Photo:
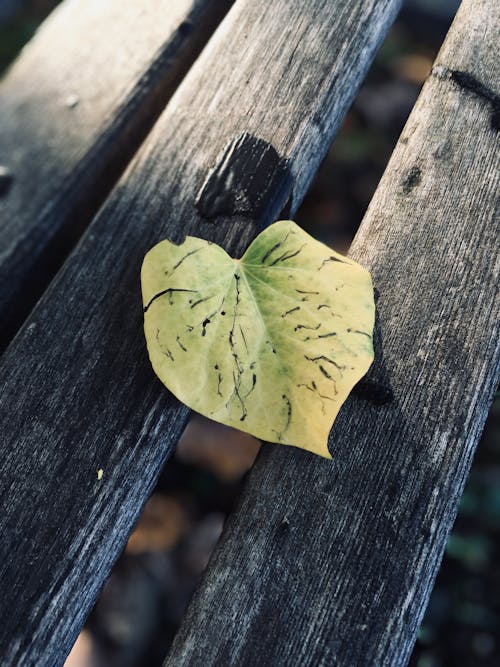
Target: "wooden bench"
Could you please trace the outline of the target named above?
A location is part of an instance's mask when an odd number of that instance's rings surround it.
[[[237,0],[233,3],[214,0],[183,0],[150,4],[73,0],[55,12],[2,83],[0,161],[8,167],[0,200],[0,309],[4,350],[0,365],[1,470],[0,651],[2,665],[62,665],[190,414],[152,376],[143,341],[139,270],[145,252],[161,238],[181,240],[187,233],[206,237],[238,256],[261,227],[284,215],[293,217],[399,5],[399,0],[322,0]],[[295,449],[265,445],[188,611],[166,665],[404,665],[408,659],[498,378],[498,285],[495,270],[495,209],[498,191],[499,72],[495,52],[500,10],[494,0],[465,0],[400,139],[350,253],[370,269],[379,293],[375,361],[368,378],[368,396],[350,396],[331,432],[332,463]],[[240,204],[227,184],[228,168],[239,175]],[[85,228],[79,244],[65,256]]]

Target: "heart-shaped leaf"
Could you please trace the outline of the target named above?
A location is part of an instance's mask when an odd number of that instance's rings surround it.
[[[240,260],[231,258],[222,248],[199,238],[188,237],[181,246],[164,240],[147,253],[141,270],[147,346],[154,371],[171,392],[191,408],[212,419],[235,427],[264,440],[300,447],[330,458],[327,444],[329,431],[341,406],[358,380],[366,373],[373,359],[372,337],[375,309],[370,275],[365,269],[312,238],[291,221],[280,221],[265,229],[253,242]]]

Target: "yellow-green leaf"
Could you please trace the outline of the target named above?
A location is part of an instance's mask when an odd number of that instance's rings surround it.
[[[303,448],[330,458],[327,444],[329,432],[340,408],[354,386],[367,371],[373,359],[372,337],[375,311],[371,279],[367,270],[312,238],[291,221],[280,221],[265,229],[253,242],[240,260],[231,258],[223,249],[202,239],[189,236],[181,246],[164,240],[147,253],[142,268],[142,286],[147,347],[155,373],[174,395],[191,408],[212,419],[235,427],[264,440]]]

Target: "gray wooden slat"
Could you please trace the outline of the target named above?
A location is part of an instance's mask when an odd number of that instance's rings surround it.
[[[273,220],[289,197],[297,207],[399,5],[399,0],[344,0],[333,5],[329,0],[238,0],[175,94],[120,183],[18,335],[6,351],[0,364],[0,422],[3,435],[0,460],[0,578],[3,582],[0,616],[0,653],[2,665],[57,665],[62,661],[122,547],[163,464],[178,438],[188,413],[156,380],[148,362],[143,336],[139,272],[144,253],[161,238],[179,239],[189,233],[212,239],[234,253],[242,252],[260,224]],[[209,172],[225,143],[244,131],[260,136],[247,155],[248,175],[261,162],[275,161],[275,170],[290,178],[274,179],[261,220],[253,220],[251,206],[242,214],[207,220],[200,216],[195,202]],[[249,178],[237,186],[251,194],[255,181]],[[206,206],[206,197],[199,197],[198,206]],[[97,479],[97,468],[104,469],[102,480]]]
[[[8,172],[0,182],[0,350],[5,347],[112,187],[215,27],[232,4],[232,0],[155,0],[149,3],[130,0],[74,0],[64,2],[42,26],[0,86],[0,163]]]
[[[189,608],[166,665],[276,665],[405,666],[442,557],[444,546],[498,378],[500,356],[498,275],[499,115],[499,65],[496,50],[500,20],[500,7],[494,0],[465,0],[400,139],[350,253],[370,269],[379,292],[376,361],[370,376],[373,402],[352,395],[343,408],[330,436],[332,463],[299,451],[266,445],[250,475],[238,507],[229,520],[204,579]],[[392,402],[377,401],[389,388],[393,394]]]

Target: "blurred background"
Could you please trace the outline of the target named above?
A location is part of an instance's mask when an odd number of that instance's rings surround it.
[[[175,455],[166,468],[106,586],[65,667],[155,667],[161,665],[191,595],[200,578],[222,530],[225,518],[238,498],[246,474],[259,451],[258,441],[195,416],[185,431]],[[295,220],[312,234],[342,253],[347,251],[416,98],[442,42],[458,4],[457,0],[415,0],[408,2],[387,37],[368,76]],[[498,667],[500,663],[500,398],[495,399],[462,501],[459,513],[410,663],[411,667]],[[0,77],[57,2],[53,0],[0,0]]]

